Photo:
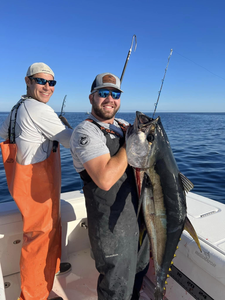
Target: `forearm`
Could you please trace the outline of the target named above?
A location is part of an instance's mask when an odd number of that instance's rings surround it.
[[[104,175],[100,177],[101,179],[101,181],[102,189],[109,190],[121,177],[124,173],[126,169],[128,164],[127,159],[126,150],[124,146],[122,147],[121,147],[118,153],[109,160],[105,168],[105,170]]]
[[[56,140],[66,148],[69,148],[70,146],[70,138],[72,134],[73,130],[68,128],[65,129],[54,136],[55,137],[50,139],[52,140]]]
[[[126,169],[128,164],[127,162],[127,158],[125,146],[122,146],[116,155],[110,158],[110,154],[106,154],[102,156],[96,158],[84,164],[84,166],[86,170],[98,187],[102,189],[107,191],[108,190],[119,180],[124,173]]]

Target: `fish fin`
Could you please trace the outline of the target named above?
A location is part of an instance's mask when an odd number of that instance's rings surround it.
[[[184,189],[187,193],[194,188],[194,185],[193,184],[186,176],[179,172],[180,177],[183,185]]]
[[[139,233],[139,245],[141,246],[143,242],[145,233],[146,232],[146,228],[143,226],[144,227],[140,228]]]
[[[144,172],[142,184],[141,190],[139,198],[139,201],[137,213],[137,223],[138,221],[138,220],[140,212],[145,195],[145,190],[151,187],[151,182],[149,177],[147,173],[145,172]],[[144,226],[144,227],[140,229],[139,242],[141,247],[143,241],[144,235],[146,231],[146,226]]]
[[[144,174],[142,184],[141,193],[140,193],[138,209],[137,214],[137,221],[138,223],[138,219],[140,212],[140,210],[142,206],[143,200],[145,196],[145,190],[151,186],[151,182],[149,177],[147,173],[145,171]],[[139,241],[140,246],[141,246],[144,238],[144,235],[146,231],[146,226],[145,226],[140,230]]]
[[[186,219],[185,223],[184,228],[192,237],[195,241],[197,245],[201,252],[202,252],[199,240],[195,230],[193,226],[187,216]]]
[[[148,188],[151,183],[150,184],[150,179],[148,175],[145,172],[144,174],[142,184],[141,192],[139,198],[139,202],[137,214],[137,219],[138,219],[140,212],[141,207],[143,202],[145,189]]]

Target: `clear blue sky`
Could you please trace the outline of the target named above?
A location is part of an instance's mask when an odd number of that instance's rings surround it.
[[[28,66],[35,62],[45,62],[53,69],[57,83],[54,94],[48,103],[56,111],[60,111],[63,98],[67,95],[65,111],[90,111],[90,106],[88,98],[92,82],[97,74],[110,71],[120,77],[131,43],[133,34],[137,35],[137,50],[132,52],[123,80],[122,87],[124,91],[121,100],[121,111],[153,111],[160,87],[171,48],[174,50],[171,58],[158,105],[158,111],[171,112],[225,112],[225,0],[158,1],[146,0],[123,0],[105,1],[101,0],[39,1],[8,0],[0,2],[0,46],[1,62],[0,85],[0,111],[9,111],[25,91],[25,84],[24,79]]]

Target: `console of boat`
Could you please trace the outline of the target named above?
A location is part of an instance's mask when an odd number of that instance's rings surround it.
[[[203,300],[225,300],[225,205],[202,196],[192,193],[187,193],[187,206],[188,216],[196,231],[203,251],[201,253],[191,236],[185,230],[182,234],[171,269],[170,275],[166,289],[165,300],[190,300],[194,299]],[[95,264],[91,254],[87,227],[92,225],[87,224],[87,218],[84,197],[82,191],[75,191],[61,194],[62,236],[62,261],[69,261],[72,265],[72,271],[60,276],[55,276],[54,285],[50,295],[52,297],[60,296],[65,300],[97,300],[97,295],[96,288],[98,273],[95,268]],[[22,220],[21,215],[14,201],[0,204],[0,300],[13,300],[18,298],[20,294],[20,270],[19,266],[20,254],[22,243]],[[141,293],[141,299],[154,300],[154,292],[155,280],[153,264],[151,259],[149,270],[145,277]]]

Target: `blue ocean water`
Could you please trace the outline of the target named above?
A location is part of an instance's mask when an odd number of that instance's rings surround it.
[[[194,186],[193,192],[200,195],[205,196],[225,204],[225,113],[156,113],[156,116],[160,116],[165,130],[168,136],[172,149],[180,171],[193,182]],[[61,148],[62,176],[62,192],[77,190],[81,189],[82,185],[80,178],[74,169],[69,149]],[[8,191],[2,159],[0,152],[0,202],[13,201]],[[65,117],[67,118],[72,127],[74,127],[83,120],[89,116],[84,112],[82,113],[66,113]],[[125,120],[133,124],[135,117],[135,113],[118,113],[117,117]],[[0,113],[0,125],[8,114],[9,113]],[[145,114],[152,117],[152,113]],[[0,142],[3,141],[0,137]]]

